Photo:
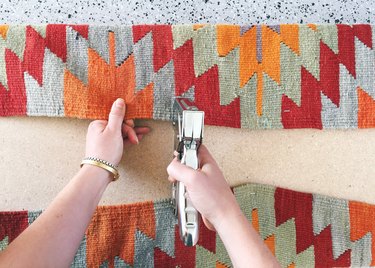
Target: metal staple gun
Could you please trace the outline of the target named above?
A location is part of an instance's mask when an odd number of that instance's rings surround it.
[[[204,123],[204,112],[199,110],[189,98],[176,97],[173,106],[173,123],[175,134],[174,147],[178,154],[177,157],[182,163],[195,169],[199,169],[198,152],[199,147],[202,142]],[[187,195],[185,185],[181,182],[174,182],[172,189],[172,203],[175,208],[175,214],[178,219],[180,237],[186,246],[194,246],[197,242],[199,238],[199,217],[198,212],[194,207]]]

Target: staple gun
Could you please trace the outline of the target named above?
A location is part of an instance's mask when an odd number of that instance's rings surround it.
[[[175,133],[174,146],[175,151],[177,151],[177,158],[184,164],[194,169],[199,169],[198,150],[202,141],[204,126],[204,112],[198,109],[190,99],[181,97],[176,97],[173,104],[173,124]],[[180,238],[186,246],[193,246],[198,242],[199,236],[199,217],[198,212],[194,207],[190,199],[188,198],[185,185],[181,182],[174,182],[172,188],[172,203],[174,207],[175,215],[178,219]]]

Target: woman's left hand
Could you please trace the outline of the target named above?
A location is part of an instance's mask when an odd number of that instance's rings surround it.
[[[119,98],[113,104],[110,112],[108,121],[106,120],[96,120],[91,122],[88,128],[86,139],[86,150],[85,157],[96,157],[109,162],[117,166],[121,160],[123,153],[124,147],[126,148],[133,144],[138,144],[145,134],[150,132],[150,127],[135,127],[132,119],[124,121],[124,119],[126,108],[124,100]]]

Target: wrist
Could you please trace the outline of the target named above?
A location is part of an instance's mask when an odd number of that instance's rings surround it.
[[[244,215],[234,197],[232,198],[235,199],[228,203],[228,204],[225,209],[223,209],[221,213],[217,216],[213,223],[214,226],[219,235],[223,232],[222,231],[226,230],[229,228],[233,228],[231,227],[234,223],[238,222],[239,218],[244,217]]]
[[[82,166],[79,172],[82,176],[91,180],[96,180],[105,183],[106,185],[110,183],[112,181],[113,175],[108,171],[104,169],[97,166],[86,164]]]
[[[85,157],[82,161],[80,166],[82,167],[82,166],[86,164],[96,166],[108,171],[109,172],[113,175],[113,181],[115,181],[119,178],[118,167],[112,164],[105,160],[99,158],[93,157]]]

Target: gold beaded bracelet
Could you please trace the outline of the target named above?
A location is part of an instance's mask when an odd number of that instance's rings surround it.
[[[93,165],[104,169],[111,173],[113,176],[113,181],[116,181],[119,177],[119,173],[116,166],[104,160],[94,157],[87,157],[83,159],[80,166],[81,167],[85,164]]]

